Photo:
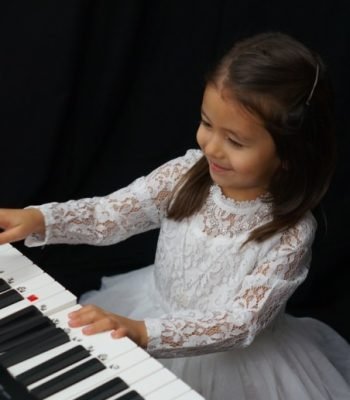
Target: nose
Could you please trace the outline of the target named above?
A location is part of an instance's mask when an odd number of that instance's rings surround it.
[[[210,157],[217,159],[219,159],[223,157],[223,145],[222,140],[219,134],[213,133],[207,141],[204,148],[205,154]]]

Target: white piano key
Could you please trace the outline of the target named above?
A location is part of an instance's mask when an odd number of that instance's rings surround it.
[[[190,391],[176,398],[176,400],[205,400],[205,398],[198,393],[193,390]],[[148,400],[148,398],[145,399]]]
[[[36,303],[35,306],[41,311],[43,315],[50,316],[50,314],[56,313],[63,308],[68,307],[75,305],[77,298],[70,291],[65,290]],[[21,374],[27,370],[32,368],[65,351],[77,345],[75,342],[71,342],[58,346],[58,347],[31,358],[27,360],[17,364],[9,368],[10,373],[15,376]]]
[[[8,243],[5,244],[1,245],[0,246],[0,256],[7,254],[20,255],[27,258],[26,256],[25,256],[18,250],[12,245]]]
[[[102,384],[116,375],[116,372],[112,371],[113,370],[106,369],[95,374],[88,378],[84,379],[77,383],[72,385],[67,388],[56,393],[44,399],[47,400],[69,400],[79,396],[89,391],[88,389],[92,390],[90,385],[95,385],[91,387],[94,388]]]
[[[7,272],[8,273],[25,267],[29,267],[32,265],[34,265],[32,261],[27,258],[20,253],[6,252],[6,253],[0,255],[0,279],[5,272]]]
[[[45,315],[49,316],[57,325],[68,333],[71,341],[10,367],[9,371],[14,377],[78,345],[88,348],[92,356],[81,361],[80,364],[91,358],[100,358],[108,368],[46,399],[47,400],[70,400],[85,393],[115,377],[120,377],[131,387],[120,394],[112,396],[108,400],[113,400],[119,398],[125,393],[135,390],[147,400],[192,400],[204,400],[203,397],[190,388],[162,365],[128,338],[114,339],[110,336],[110,332],[89,336],[82,334],[82,328],[69,328],[68,323],[68,313],[81,307],[76,301],[76,297],[57,282],[49,277],[28,279],[33,272],[29,272],[30,268],[39,273],[40,277],[48,275],[11,245],[0,245],[0,278],[5,280],[15,289],[19,289],[27,298],[0,311],[0,319],[30,305],[34,305]],[[63,369],[54,374],[50,375],[50,379],[63,373],[67,369]],[[71,395],[73,387],[75,395]]]
[[[17,253],[21,254],[15,247],[8,243],[6,243],[1,245],[0,246],[0,256],[9,252],[15,254]]]
[[[49,376],[39,380],[32,384],[28,386],[28,390],[30,391],[43,384],[55,378],[68,371],[69,371],[78,366],[93,358],[94,357],[90,356],[73,364],[65,368],[61,369],[61,370],[50,375]]]
[[[74,328],[69,327],[68,322],[68,312],[81,308],[80,304],[76,306],[66,309],[54,314],[50,317],[56,325],[58,327],[63,329],[69,336],[72,343],[79,344],[85,347],[90,352],[91,356],[90,358],[96,358],[105,364],[107,364],[119,356],[130,351],[131,350],[137,348],[137,345],[127,337],[116,339],[112,339],[110,332],[103,332],[93,335],[84,335],[82,331],[82,327]],[[66,372],[86,361],[86,359],[76,363],[37,382],[28,387],[32,389]]]
[[[27,371],[28,370],[33,368],[53,358],[58,355],[59,355],[72,348],[77,346],[77,343],[69,342],[47,351],[31,358],[14,365],[8,368],[8,371],[15,377]]]
[[[93,335],[85,335],[82,331],[83,327],[71,328],[68,324],[68,314],[72,311],[78,310],[82,306],[78,305],[64,310],[49,316],[53,320],[57,327],[62,328],[69,336],[72,341],[84,345],[93,355],[101,360],[106,364],[111,360],[120,355],[138,346],[135,343],[127,337],[116,339],[112,338],[110,331],[98,333]]]
[[[139,347],[136,347],[130,351],[119,356],[113,359],[108,365],[109,368],[119,373],[142,362],[146,360],[151,359],[149,353]]]
[[[148,353],[140,348],[134,348],[134,349],[121,356],[115,358],[107,365],[107,369],[99,372],[94,375],[79,382],[47,398],[46,400],[68,400],[82,395],[92,390],[113,378],[119,377],[121,372],[138,364],[146,359],[150,358]]]
[[[16,290],[24,297],[28,296],[29,294],[38,288],[44,287],[50,283],[55,281],[54,280],[51,276],[46,273],[44,273],[37,276],[36,276],[23,282],[18,285],[12,287]]]
[[[44,273],[44,271],[40,268],[34,264],[32,264],[20,268],[9,271],[10,270],[4,271],[1,275],[0,273],[0,278],[4,279],[5,281],[13,287],[18,285],[39,275]]]
[[[114,356],[116,357],[133,349],[137,349],[136,344],[127,338],[119,339],[113,339],[104,334],[100,334],[91,336],[85,336],[86,340],[74,340],[76,337],[74,334],[72,341],[27,360],[17,364],[9,368],[10,372],[14,375],[18,375],[56,356],[73,347],[80,345],[89,350],[92,356],[101,360],[102,362],[107,359],[113,362]],[[121,359],[120,363],[115,364],[112,368],[116,370],[121,367],[125,368],[133,363],[132,357],[127,360]],[[111,346],[115,346],[115,351],[109,351]],[[48,380],[54,377],[52,373],[46,380]],[[57,375],[61,374],[65,370],[61,370]],[[99,339],[95,339],[97,335]],[[140,355],[138,359],[142,359]]]
[[[77,297],[67,290],[63,290],[49,296],[39,301],[34,304],[42,313],[42,314],[50,317],[56,313],[66,308],[66,307],[70,307],[76,304]]]
[[[1,257],[9,252],[11,252],[11,249],[8,244],[2,244],[4,245],[0,245],[0,257]]]
[[[25,295],[24,299],[6,307],[0,310],[0,319],[10,315],[30,305],[34,305],[40,301],[45,299],[56,294],[57,293],[65,291],[64,287],[57,282],[52,280],[52,281],[47,283],[44,287],[33,288],[33,290],[28,290],[31,289],[23,286],[23,292],[21,292],[22,288],[18,288],[20,293]],[[41,275],[46,275],[45,273]]]
[[[73,347],[78,345],[74,342],[69,342],[31,358],[20,363],[16,364],[9,368],[10,373],[15,376],[20,374],[56,356]],[[63,308],[73,306],[76,302],[77,298],[72,293],[67,290],[56,294],[36,303],[35,305],[42,313],[44,315],[50,316],[51,313],[55,313]]]
[[[150,358],[139,364],[136,367],[131,370],[127,370],[122,373],[121,373],[120,377],[129,385],[142,379],[146,376],[154,373],[155,372],[164,368],[162,364],[158,361],[156,359]]]
[[[118,339],[114,339],[110,336],[110,332],[104,332],[89,336],[83,335],[78,335],[76,331],[72,336],[72,332],[67,332],[73,342],[83,345],[92,355],[102,361],[106,364],[112,360],[116,357],[125,353],[137,347],[135,343],[126,337]]]
[[[130,385],[132,389],[137,391],[141,396],[146,396],[158,389],[164,386],[177,379],[177,377],[172,372],[167,369],[163,367],[163,368],[156,372],[150,375],[145,376],[144,379],[136,381],[135,383],[131,383]],[[128,383],[129,379],[123,379]]]
[[[136,344],[127,338],[116,339],[112,339],[109,332],[105,332],[90,336],[76,335],[76,332],[71,338],[73,343],[79,344],[85,347],[90,352],[91,356],[83,360],[77,362],[37,382],[36,382],[29,386],[29,390],[30,390],[68,371],[92,358],[98,358],[102,363],[106,364],[116,357],[137,347]]]
[[[178,397],[189,392],[191,389],[187,384],[182,381],[178,379],[175,380],[157,390],[146,396],[145,400],[162,400],[166,399],[170,400],[174,399],[178,399]]]
[[[75,305],[68,307],[57,312],[52,315],[51,318],[56,320],[56,322],[61,324],[61,326],[68,326],[68,314],[73,311],[75,311],[83,307],[79,304],[75,304]]]
[[[46,400],[67,400],[78,397],[89,392],[97,387],[102,385],[113,378],[120,377],[130,388],[116,395],[117,397],[131,390],[134,383],[162,369],[163,365],[158,361],[153,358],[145,351],[139,347],[121,356],[116,358],[108,365],[108,369],[100,372],[94,376],[82,381],[78,384],[76,384],[73,392],[70,388],[60,392],[53,396],[47,398]]]
[[[55,324],[63,329],[75,329],[75,328],[70,328],[68,324],[69,319],[68,316],[69,313],[75,311],[76,311],[83,307],[79,304],[75,304],[67,308],[65,308],[54,313],[55,314],[50,315],[50,318],[55,321]],[[81,328],[77,328],[76,329],[80,329]]]

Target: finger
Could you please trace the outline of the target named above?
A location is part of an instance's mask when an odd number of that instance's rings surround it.
[[[112,321],[110,318],[106,317],[102,319],[101,319],[90,324],[86,326],[82,329],[82,332],[87,335],[92,335],[97,333],[109,331],[118,327],[116,321]]]
[[[92,305],[85,305],[83,306],[77,310],[68,313],[68,317],[73,320],[74,319],[78,319],[87,315],[92,315],[90,316],[96,315],[99,313],[105,312],[104,311],[104,310],[96,306]]]
[[[15,227],[4,231],[0,233],[0,244],[2,244],[14,242],[24,239],[24,237],[22,231],[20,227]]]
[[[18,226],[20,222],[16,216],[16,212],[13,212],[13,210],[5,209],[0,209],[0,227],[5,230],[8,229]]]
[[[121,327],[117,329],[114,329],[111,333],[112,338],[117,339],[128,336],[128,332],[127,328],[123,327]]]
[[[77,318],[85,314],[97,309],[97,307],[92,305],[85,305],[83,306],[77,310],[73,311],[68,314],[68,317],[72,319]]]
[[[89,310],[82,310],[68,315],[69,320],[68,321],[69,326],[74,327],[78,327],[90,324],[106,316],[105,315],[105,314],[97,310],[91,309],[92,310],[88,309]]]
[[[8,211],[5,209],[0,209],[0,227],[5,229],[6,228],[9,226],[8,216],[6,211]]]

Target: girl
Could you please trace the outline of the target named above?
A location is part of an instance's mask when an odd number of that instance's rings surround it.
[[[292,317],[283,313],[286,301],[307,276],[316,224],[310,211],[319,203],[327,189],[334,166],[334,137],[329,83],[324,65],[319,56],[288,36],[278,33],[267,33],[244,40],[235,45],[208,77],[204,94],[197,138],[200,150],[190,150],[183,156],[169,162],[123,189],[104,197],[48,204],[21,210],[4,210],[0,211],[1,243],[24,239],[29,247],[52,243],[88,243],[99,246],[115,243],[137,233],[160,227],[159,241],[154,265],[122,275],[103,279],[101,290],[85,294],[80,302],[93,303],[70,315],[71,327],[83,327],[85,335],[107,330],[116,338],[126,335],[145,348],[208,399],[264,399],[303,400],[348,399],[350,392],[350,352],[348,344],[329,327],[313,319]]]

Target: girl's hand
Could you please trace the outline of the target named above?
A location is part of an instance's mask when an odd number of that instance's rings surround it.
[[[26,209],[0,209],[0,228],[2,231],[0,234],[0,244],[14,242],[25,239],[29,234],[36,233],[43,235],[45,234],[45,223],[43,214],[38,209],[32,208],[28,208]]]
[[[144,348],[147,347],[147,342],[148,340],[146,327],[144,321],[140,321],[134,320],[111,313],[103,309],[93,305],[85,305],[80,309],[69,314],[69,326],[73,328],[84,326],[82,330],[84,334],[89,335],[101,332],[112,330],[111,335],[114,338],[119,338],[127,336],[140,346]]]

